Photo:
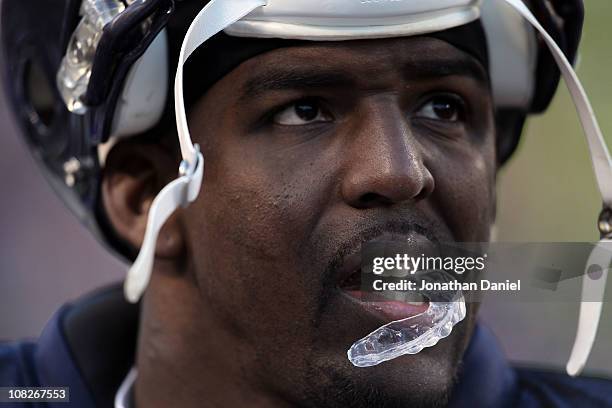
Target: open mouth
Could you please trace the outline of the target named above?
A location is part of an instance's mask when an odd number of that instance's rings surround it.
[[[351,269],[347,275],[346,272],[338,284],[338,288],[342,294],[350,299],[353,303],[367,312],[376,316],[384,322],[389,322],[409,318],[426,312],[429,306],[429,302],[426,297],[417,293],[411,291],[409,294],[400,292],[386,293],[367,291],[362,287],[362,277],[361,264]]]
[[[465,302],[461,291],[457,292],[449,299],[453,301],[437,301],[436,292],[425,291],[421,293],[414,291],[409,292],[410,300],[401,298],[407,297],[405,292],[370,292],[367,287],[361,285],[361,268],[356,268],[339,282],[338,289],[353,305],[384,322],[380,327],[353,343],[346,355],[353,365],[360,367],[373,366],[406,354],[417,354],[425,348],[436,346],[439,340],[449,336],[455,324],[464,319],[466,314]],[[440,281],[448,278],[442,273],[434,271],[421,276],[420,279],[426,279],[430,281]],[[415,294],[421,300],[415,301]]]
[[[336,286],[341,298],[341,302],[364,319],[373,318],[380,322],[379,327],[354,342],[347,352],[347,357],[355,367],[370,367],[406,354],[416,354],[426,348],[435,346],[440,340],[450,335],[454,326],[465,318],[466,312],[465,302],[462,292],[453,290],[448,291],[431,288],[426,283],[441,283],[453,281],[453,276],[444,270],[419,268],[416,266],[411,269],[390,263],[391,267],[384,266],[382,272],[374,269],[379,258],[388,259],[400,254],[410,257],[440,256],[440,250],[435,241],[421,234],[389,234],[361,244],[361,250],[344,257],[342,266],[336,273]],[[391,275],[392,279],[382,279],[386,269]],[[362,258],[367,261],[362,271]],[[373,322],[369,321],[365,326],[371,326]]]

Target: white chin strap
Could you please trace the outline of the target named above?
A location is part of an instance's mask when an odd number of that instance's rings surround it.
[[[371,14],[383,9],[381,2],[350,2],[354,5],[360,3],[362,7],[359,10],[363,15],[347,17],[346,10],[350,10],[350,4],[343,0],[336,0],[347,7],[332,7],[334,4],[326,1],[319,5],[316,0],[212,0],[198,14],[190,26],[182,45],[175,81],[175,116],[183,160],[180,168],[180,177],[161,190],[150,207],[146,231],[140,254],[128,272],[124,288],[127,300],[136,303],[145,291],[152,273],[157,237],[164,224],[173,212],[197,199],[203,180],[204,158],[190,138],[183,97],[183,66],[193,52],[211,37],[229,27],[234,29],[235,35],[323,40],[406,36],[438,31],[467,23],[478,18],[478,1],[442,0],[413,1],[419,11],[411,16],[406,15],[405,20],[412,24],[403,24],[397,16],[402,6],[410,2],[388,2],[388,7],[398,8],[368,19]],[[588,142],[593,168],[605,208],[612,208],[612,161],[587,96],[571,65],[550,35],[544,29],[521,0],[484,0],[505,2],[521,15],[541,34],[559,67],[574,102]],[[607,271],[612,259],[612,241],[602,239],[592,253],[585,268],[585,275],[583,279],[583,301],[581,302],[577,337],[566,369],[570,375],[579,375],[589,355],[597,332],[602,307]],[[586,267],[592,264],[600,265],[604,275],[595,280],[586,275]],[[445,18],[442,18],[443,8],[427,13],[427,5],[448,7],[445,9],[454,11]],[[302,10],[300,17],[287,20],[287,9],[297,8]],[[334,18],[325,19],[321,15],[327,9],[331,14],[338,13]],[[321,24],[315,22],[303,14],[315,15]],[[427,18],[427,24],[421,24],[419,16]],[[584,301],[596,295],[599,301]]]
[[[180,177],[166,186],[155,198],[150,208],[144,240],[139,254],[136,260],[129,270],[124,285],[124,292],[128,301],[135,303],[140,299],[150,281],[155,255],[156,244],[159,233],[164,224],[176,209],[186,206],[195,200],[198,196],[203,180],[204,159],[197,145],[193,145],[188,127],[183,94],[183,67],[186,61],[197,48],[210,38],[256,9],[266,4],[266,0],[256,0],[226,1],[212,0],[198,14],[188,29],[181,48],[174,87],[175,113],[180,146],[183,159],[179,171]]]

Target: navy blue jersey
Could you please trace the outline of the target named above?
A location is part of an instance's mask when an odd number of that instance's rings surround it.
[[[70,403],[42,404],[0,404],[2,408],[24,407],[37,408],[78,408],[111,407],[117,390],[133,364],[138,316],[138,307],[123,302],[121,287],[115,286],[89,296],[78,302],[64,306],[53,316],[36,342],[24,342],[0,344],[0,386],[61,386],[70,388]],[[479,408],[514,407],[537,408],[612,407],[612,380],[584,377],[572,378],[562,373],[512,367],[507,361],[495,339],[488,329],[478,326],[475,331],[469,347],[464,356],[458,382],[453,392],[449,406],[453,408]]]

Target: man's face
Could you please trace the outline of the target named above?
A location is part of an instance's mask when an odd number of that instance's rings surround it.
[[[341,288],[346,258],[359,252],[362,244],[376,239],[399,240],[416,244],[429,241],[487,241],[494,214],[495,149],[493,107],[486,71],[474,58],[441,40],[425,37],[399,39],[324,43],[275,50],[246,61],[212,87],[191,112],[190,127],[205,156],[205,178],[199,199],[185,211],[187,241],[207,325],[234,340],[227,344],[233,359],[241,360],[245,377],[299,405],[308,399],[315,406],[350,406],[384,401],[422,404],[440,399],[449,388],[473,327],[475,309],[468,306],[468,317],[435,347],[370,368],[355,368],[345,354],[352,343],[390,320],[364,307]],[[202,348],[213,332],[202,332]]]

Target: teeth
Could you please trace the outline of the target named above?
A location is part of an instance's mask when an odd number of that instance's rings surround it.
[[[424,302],[413,302],[409,301],[406,303],[412,305],[416,306],[420,306],[424,305]]]

